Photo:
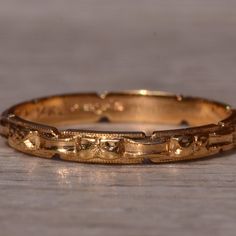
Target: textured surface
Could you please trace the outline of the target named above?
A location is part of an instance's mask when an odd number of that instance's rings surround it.
[[[235,30],[236,21],[235,12],[236,2],[228,0],[224,1],[212,0],[148,1],[120,1],[106,0],[94,1],[52,0],[46,1],[0,0],[0,110],[25,99],[55,93],[86,90],[104,90],[144,88],[166,90],[221,100],[236,105],[235,94],[236,69]],[[5,145],[4,140],[0,138],[0,223],[1,235],[72,235],[155,235],[235,235],[236,201],[236,153],[230,153],[222,157],[195,162],[152,166],[118,166],[86,165],[34,158],[14,152]]]

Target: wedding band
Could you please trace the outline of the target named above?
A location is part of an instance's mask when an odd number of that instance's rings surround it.
[[[53,158],[58,157],[64,160],[88,163],[119,164],[154,163],[172,162],[202,158],[229,150],[234,149],[236,145],[236,110],[225,104],[201,98],[188,97],[161,92],[154,92],[143,90],[137,91],[115,92],[96,94],[98,93],[84,93],[53,96],[32,100],[13,106],[2,114],[0,120],[0,134],[7,138],[9,146],[17,150],[32,155],[47,158]],[[95,123],[105,121],[113,123],[137,123],[166,124],[177,125],[186,124],[190,127],[170,130],[155,130],[151,135],[141,131],[134,132],[95,131],[72,129],[59,129],[60,125],[67,125],[87,123]]]

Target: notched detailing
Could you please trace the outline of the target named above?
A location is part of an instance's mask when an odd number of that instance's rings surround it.
[[[170,138],[169,147],[169,152],[170,156],[176,157],[181,156],[188,156],[193,154],[194,152],[194,139],[193,137],[189,135],[190,136],[175,136]]]
[[[235,145],[234,138],[234,130],[231,128],[227,128],[229,129],[220,130],[219,132],[211,133],[209,135],[209,149],[213,149],[213,150],[217,149],[221,150],[222,149],[224,151],[232,149]]]
[[[98,123],[111,123],[110,119],[106,116],[102,116],[98,121]]]
[[[31,151],[35,151],[40,149],[40,139],[39,132],[35,130],[31,130],[26,128],[24,128],[17,126],[12,125],[9,130],[9,131],[8,141],[10,145],[11,146],[19,150],[24,151],[30,152]]]
[[[102,99],[106,99],[107,96],[109,96],[109,92],[108,91],[104,91],[102,92],[97,94],[98,97]]]
[[[145,158],[145,156],[142,160],[142,164],[148,164],[146,165],[153,164],[155,163],[149,158]]]
[[[76,147],[76,151],[75,158],[76,158],[81,161],[85,160],[86,161],[90,160],[90,161],[94,160],[96,162],[102,162],[106,160],[110,160],[109,161],[121,159],[124,152],[124,144],[122,139],[116,139],[96,138],[82,137],[78,137],[75,143]]]
[[[27,132],[29,133],[24,137],[23,142],[26,148],[32,150],[39,150],[40,146],[40,139],[38,131],[29,131],[31,132]]]
[[[40,133],[44,133],[46,136],[47,134],[49,138],[57,138],[60,134],[59,130],[57,128],[49,126],[38,124],[33,122],[27,121],[17,116],[11,116],[11,115],[7,117],[8,124],[9,128],[11,126],[18,126],[20,129],[20,127],[25,128],[32,130],[36,130],[40,132]]]
[[[180,122],[180,126],[186,127],[190,125],[188,121],[187,120],[183,120]]]
[[[236,112],[234,109],[231,115],[226,119],[215,124],[198,127],[184,128],[177,130],[156,131],[150,136],[146,135],[142,132],[106,132],[92,131],[72,130],[58,131],[56,128],[27,121],[12,113],[14,109],[3,113],[0,123],[0,133],[8,138],[9,144],[17,150],[33,155],[50,158],[59,157],[65,160],[94,163],[108,163],[112,164],[117,163],[121,164],[140,163],[147,164],[192,159],[211,155],[234,148],[236,144]],[[109,122],[109,117],[120,112],[124,111],[125,107],[122,99],[116,98],[122,94],[103,94],[92,98],[96,101],[90,100],[80,103],[70,103],[66,109],[64,109],[65,102],[59,98],[58,102],[61,103],[64,110],[55,110],[53,104],[47,108],[39,108],[34,111],[46,116],[61,116],[63,112],[71,112],[76,117],[80,111],[98,115],[95,118],[101,122]],[[181,101],[187,99],[180,96],[176,96],[177,101]],[[22,111],[24,116],[31,115],[26,111]],[[183,120],[181,125],[188,125],[187,121]],[[147,95],[145,91],[142,91],[142,96]],[[176,99],[171,97],[171,101]]]
[[[176,95],[176,100],[180,102],[183,101],[184,98],[183,95]]]
[[[236,134],[233,128],[224,129],[220,128],[217,132],[181,135],[167,136],[158,137],[154,136],[147,137],[137,133],[133,138],[129,138],[125,134],[93,132],[71,132],[65,131],[56,136],[49,133],[47,129],[42,132],[42,130],[31,130],[32,126],[22,126],[21,122],[12,123],[12,121],[9,126],[9,144],[18,150],[32,154],[52,158],[55,154],[59,155],[61,159],[83,162],[104,163],[156,163],[176,160],[201,156],[217,153],[221,151],[230,149],[234,142]]]

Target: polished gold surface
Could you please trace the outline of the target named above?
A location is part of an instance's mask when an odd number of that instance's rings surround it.
[[[27,102],[14,106],[2,114],[1,120],[0,133],[7,138],[10,146],[22,152],[33,155],[48,158],[58,157],[64,160],[91,163],[124,164],[173,162],[174,161],[195,159],[216,154],[220,152],[229,150],[234,148],[236,143],[235,139],[236,111],[224,104],[199,98],[187,97],[160,92],[152,92],[144,90],[137,91],[115,92],[98,94],[92,93],[62,95],[43,98]],[[61,130],[59,126],[88,123],[108,122],[115,123],[119,122],[128,123],[140,122],[145,123],[178,125],[185,124],[191,127],[172,130],[153,131],[150,135],[143,132],[132,132],[96,131],[73,129],[67,129]]]

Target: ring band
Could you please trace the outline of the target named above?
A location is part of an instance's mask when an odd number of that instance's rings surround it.
[[[12,107],[3,113],[0,120],[0,134],[8,139],[9,145],[19,151],[36,156],[48,158],[58,157],[64,160],[89,163],[124,164],[147,163],[157,163],[196,159],[212,155],[235,148],[236,144],[236,110],[225,104],[200,98],[188,97],[161,92],[154,92],[143,90],[135,91],[103,93],[102,94],[90,93],[71,94],[47,97],[25,102]],[[136,122],[170,124],[187,124],[191,127],[171,130],[155,131],[149,136],[144,132],[107,132],[70,129],[60,130],[56,127],[67,124],[100,122],[105,120],[114,123]]]

